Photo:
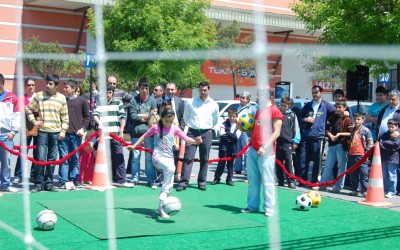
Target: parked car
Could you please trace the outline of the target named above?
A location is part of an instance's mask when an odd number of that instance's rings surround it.
[[[299,108],[302,109],[303,107],[306,103],[311,101],[312,100],[304,99],[293,99],[294,105]],[[279,107],[280,101],[282,99],[276,99],[274,100],[277,107]]]

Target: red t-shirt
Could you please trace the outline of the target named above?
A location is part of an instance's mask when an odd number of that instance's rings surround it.
[[[275,119],[279,119],[283,120],[283,114],[276,106],[272,105],[266,108],[257,110],[255,117],[255,122],[254,126],[250,140],[250,144],[251,144],[254,150],[258,151],[263,145],[263,141],[267,141],[269,135],[273,134],[273,122]],[[273,148],[271,151],[271,155],[275,154],[276,140]],[[263,131],[263,138],[261,131]]]
[[[354,133],[353,138],[351,142],[350,148],[348,154],[351,155],[364,155],[364,148],[362,139],[360,133],[360,129],[358,128]]]

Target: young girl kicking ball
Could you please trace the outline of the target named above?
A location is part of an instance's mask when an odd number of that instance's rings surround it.
[[[154,125],[143,135],[142,135],[134,145],[127,146],[127,150],[133,150],[147,138],[154,135],[154,148],[152,158],[154,164],[157,170],[162,171],[164,176],[164,179],[162,183],[162,189],[159,197],[160,201],[158,211],[161,217],[166,218],[170,217],[162,209],[162,203],[171,191],[173,186],[174,173],[175,169],[173,151],[175,143],[174,137],[177,136],[188,143],[195,144],[203,143],[201,137],[197,137],[195,140],[185,135],[180,128],[174,125],[173,124],[175,117],[174,109],[168,108],[164,108],[160,114],[161,118],[158,123]]]

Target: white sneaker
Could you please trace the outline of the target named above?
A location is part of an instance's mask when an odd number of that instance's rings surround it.
[[[396,195],[390,192],[389,192],[384,196],[387,198],[394,198],[395,196]]]
[[[158,187],[158,183],[153,183],[151,187],[151,189],[156,190],[157,190]]]
[[[19,192],[20,191],[16,188],[9,186],[9,187],[2,189],[1,190],[1,191],[15,193]]]
[[[163,218],[169,218],[169,215],[164,212],[163,209],[159,208],[158,211],[159,215]]]
[[[265,212],[265,216],[270,217],[272,217],[274,214],[274,210],[273,210],[269,208],[267,208]]]
[[[122,187],[129,188],[133,188],[134,186],[134,184],[126,182],[119,185]]]
[[[15,179],[14,177],[13,184],[18,184],[22,183],[22,179],[21,179],[18,177],[16,177]]]

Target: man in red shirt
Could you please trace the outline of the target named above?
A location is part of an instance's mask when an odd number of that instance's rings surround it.
[[[249,149],[247,159],[247,171],[249,184],[248,188],[247,207],[241,211],[245,213],[259,212],[261,183],[263,187],[264,207],[266,216],[273,216],[275,204],[275,153],[276,141],[280,134],[282,124],[283,116],[279,109],[270,102],[272,96],[271,92],[271,88],[268,86],[259,89],[257,93],[259,106],[255,118],[255,123],[250,140],[251,147]]]

